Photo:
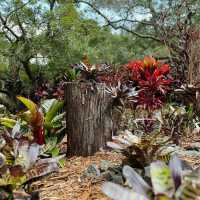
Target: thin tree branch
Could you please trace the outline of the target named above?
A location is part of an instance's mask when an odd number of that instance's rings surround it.
[[[121,22],[125,22],[136,23],[150,26],[154,26],[154,24],[150,22],[144,21],[134,20],[123,18],[125,19],[121,19],[113,21],[112,20],[112,24],[120,23]],[[109,26],[107,25],[109,24],[105,25],[105,26]]]
[[[106,16],[94,5],[93,4],[83,0],[77,0],[74,2],[78,3],[82,3],[87,5],[91,8],[100,16],[106,21],[108,25],[110,25],[113,29],[118,30],[118,29],[125,30],[127,32],[135,35],[142,38],[150,39],[154,40],[158,42],[163,42],[162,40],[152,35],[144,35],[138,32],[121,25],[117,26]]]
[[[19,38],[13,30],[7,25],[6,21],[2,16],[0,12],[0,20],[4,28],[8,30],[6,31],[9,31],[16,39],[20,39]]]

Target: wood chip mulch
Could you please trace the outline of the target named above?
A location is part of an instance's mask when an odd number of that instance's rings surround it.
[[[123,157],[121,154],[112,152],[97,152],[94,156],[86,157],[73,157],[66,160],[65,167],[61,169],[57,172],[43,178],[35,182],[33,182],[31,186],[34,191],[39,191],[40,199],[43,200],[109,200],[101,191],[101,185],[105,180],[100,179],[98,180],[90,178],[85,178],[82,180],[81,176],[88,166],[95,163],[98,167],[102,160],[107,160],[114,164],[122,164]]]

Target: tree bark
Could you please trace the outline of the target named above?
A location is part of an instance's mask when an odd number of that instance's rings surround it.
[[[65,94],[66,116],[66,126],[68,137],[68,156],[78,155],[85,156],[93,155],[101,147],[105,146],[106,142],[111,140],[113,127],[112,118],[111,111],[112,113],[112,103],[113,101],[110,95],[105,92],[105,84],[80,83],[70,82],[65,84]]]
[[[196,86],[200,86],[200,52],[200,39],[199,39],[190,43],[189,55],[189,59],[188,76],[188,80],[189,84],[195,85]]]
[[[199,92],[200,84],[200,34],[199,29],[194,29],[193,36],[192,34],[192,39],[189,44],[189,49],[188,53],[189,57],[188,74],[188,83],[194,86],[197,90],[196,89],[196,94],[193,99],[193,103],[194,109],[199,116],[200,116],[200,94],[199,96],[200,90]]]

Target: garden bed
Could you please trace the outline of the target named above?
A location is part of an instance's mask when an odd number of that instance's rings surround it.
[[[123,159],[122,155],[118,153],[108,152],[99,152],[93,156],[87,157],[73,157],[70,159],[66,159],[66,163],[64,168],[60,169],[58,173],[54,173],[41,179],[37,181],[32,183],[32,188],[40,193],[40,200],[64,200],[68,199],[73,200],[109,200],[101,191],[101,186],[104,181],[102,178],[98,179],[90,178],[86,178],[82,179],[83,172],[92,164],[99,166],[101,161],[105,160],[109,161],[114,164],[121,164]]]

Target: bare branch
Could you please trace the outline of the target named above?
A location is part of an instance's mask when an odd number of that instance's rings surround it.
[[[6,21],[2,16],[0,12],[0,20],[3,26],[3,28],[7,29],[7,31],[9,31],[16,39],[20,39],[19,38],[13,30],[7,25]]]
[[[112,21],[112,24],[120,23],[121,22],[125,22],[136,23],[146,25],[151,26],[155,25],[151,22],[145,21],[134,20],[123,18],[124,19],[120,19],[118,20]],[[109,26],[107,25],[109,24],[105,25],[105,26]]]
[[[117,22],[113,21],[115,22],[112,21],[106,16],[94,5],[93,4],[83,0],[77,0],[76,3],[83,3],[87,5],[91,8],[100,16],[106,21],[108,25],[110,25],[113,29],[118,30],[118,29],[125,30],[127,32],[135,35],[142,38],[150,39],[154,40],[158,42],[162,42],[162,40],[152,35],[145,35],[131,29],[130,29],[127,27],[121,25],[117,26],[114,24]]]

